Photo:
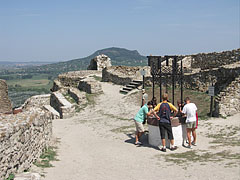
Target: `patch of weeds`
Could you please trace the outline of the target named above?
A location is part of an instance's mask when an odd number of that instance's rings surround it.
[[[236,165],[234,162],[230,162],[224,165],[226,166],[223,167],[228,168],[237,167],[237,163]]]
[[[97,94],[90,94],[86,93],[86,98],[88,102],[87,105],[95,105],[96,104],[95,100],[95,96],[96,98]]]
[[[71,94],[66,93],[68,94],[63,94],[64,97],[72,104],[76,103],[76,101],[69,95]]]
[[[129,121],[130,119],[117,116],[113,114],[107,114],[103,113],[101,114],[109,117],[113,119],[123,120],[126,121],[126,120]]]
[[[40,157],[40,159],[35,162],[34,165],[38,166],[36,167],[46,168],[53,167],[53,165],[49,162],[52,161],[56,161],[59,159],[56,159],[57,154],[56,151],[56,147],[50,147],[46,149],[45,150]]]
[[[14,174],[10,174],[8,178],[5,180],[14,180],[15,176]]]
[[[209,120],[211,118],[209,116],[203,115],[202,116],[198,116],[200,120]]]
[[[220,133],[211,134],[209,133],[208,132],[207,137],[215,139],[210,142],[210,143],[223,145],[226,146],[240,146],[240,142],[238,137],[237,135],[240,129],[239,127],[228,126],[224,129],[220,129]],[[227,129],[230,132],[226,132]]]
[[[178,165],[183,166],[187,165],[192,162],[200,162],[200,165],[205,165],[206,162],[219,162],[227,159],[228,160],[239,160],[240,158],[240,153],[237,153],[233,154],[228,151],[222,151],[217,153],[205,152],[201,154],[196,153],[196,151],[188,151],[183,153],[169,154],[164,156],[166,162],[172,162]],[[236,164],[238,162],[231,162],[232,164]]]
[[[90,77],[92,77],[97,81],[102,81],[102,77],[101,77],[94,75],[92,76]]]
[[[128,129],[131,129],[135,127],[136,126],[130,125],[128,126],[124,126],[110,130],[115,133],[128,133],[131,131]]]

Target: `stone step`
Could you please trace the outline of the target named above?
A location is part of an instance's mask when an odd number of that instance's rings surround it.
[[[134,88],[124,87],[123,90],[130,91]]]
[[[132,88],[132,89],[136,88],[136,85],[126,85],[127,88]]]
[[[137,83],[142,84],[142,81],[140,80],[135,80],[131,81]]]
[[[128,84],[133,85],[137,86],[135,87],[142,85],[140,84],[135,82],[131,82]]]
[[[126,94],[130,91],[122,90],[124,89],[120,90],[120,93],[125,94]]]

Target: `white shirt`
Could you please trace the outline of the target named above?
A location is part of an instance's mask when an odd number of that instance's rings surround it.
[[[144,99],[146,104],[148,101],[148,94],[146,93],[144,93],[142,97],[143,101]]]
[[[183,108],[182,113],[186,114],[187,115],[186,122],[192,122],[196,121],[196,114],[197,108],[195,104],[193,103],[188,103],[190,104],[186,104]]]

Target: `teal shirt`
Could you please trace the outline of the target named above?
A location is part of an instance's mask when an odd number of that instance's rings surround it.
[[[146,117],[146,115],[148,112],[148,107],[146,104],[143,106],[142,107],[138,112],[134,118],[134,120],[136,120],[138,122],[142,123]]]

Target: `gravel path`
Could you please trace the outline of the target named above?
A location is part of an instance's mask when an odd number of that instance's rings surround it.
[[[161,179],[170,180],[175,179],[179,180],[186,179],[218,179],[225,180],[234,179],[239,179],[240,175],[239,164],[240,153],[239,142],[239,134],[240,130],[239,126],[240,114],[227,119],[223,119],[203,120],[199,122],[198,137],[198,146],[191,150],[181,147],[175,152],[167,151],[166,153],[160,152],[158,148],[149,146],[147,142],[147,134],[142,138],[144,145],[140,147],[134,146],[134,124],[131,119],[139,109],[139,105],[136,101],[137,92],[131,95],[125,96],[119,93],[120,86],[101,82],[104,93],[96,97],[96,104],[89,106],[73,118],[67,119],[54,120],[53,125],[53,135],[60,140],[57,151],[59,161],[53,162],[54,167],[45,169],[45,180],[111,180],[115,180],[122,179],[126,180]],[[225,139],[227,140],[219,143],[220,139]],[[220,131],[223,134],[219,135]]]

